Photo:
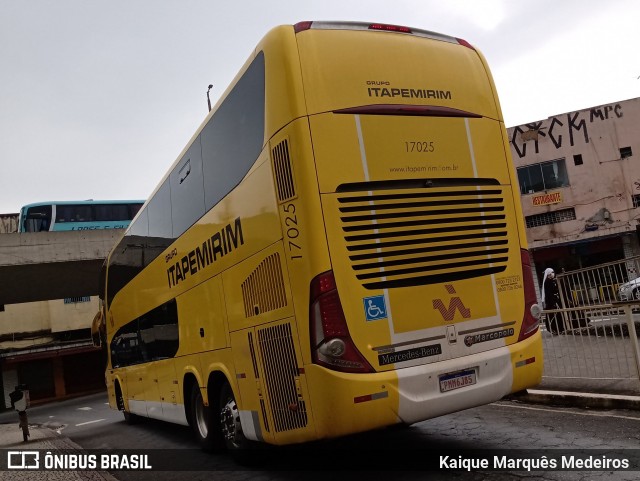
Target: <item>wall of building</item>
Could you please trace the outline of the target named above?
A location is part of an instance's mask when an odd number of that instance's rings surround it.
[[[18,222],[18,213],[14,214],[0,214],[0,234],[13,233],[17,232]]]
[[[89,332],[93,318],[99,308],[98,297],[88,297],[74,298],[5,305],[0,314],[0,389],[4,396],[0,400],[0,409],[10,407],[9,394],[18,383],[28,385],[33,403],[43,402],[104,389],[104,374],[105,364],[104,353],[92,346]]]
[[[50,329],[50,324],[48,302],[44,301],[42,302],[36,302],[20,304],[13,304],[5,305],[3,311],[0,311],[0,336],[11,334],[32,333]],[[0,342],[0,349],[3,343]]]
[[[521,192],[523,212],[530,222],[537,220],[544,223],[545,217],[539,214],[557,215],[562,221],[527,228],[529,242],[533,249],[563,243],[596,239],[604,236],[635,232],[640,212],[640,171],[640,97],[611,104],[553,116],[547,119],[509,128],[508,132],[513,160],[517,168],[564,158],[569,185],[562,187],[552,187],[538,192]],[[564,220],[571,217],[567,209],[575,211],[575,220]],[[627,153],[629,147],[632,153],[628,158],[621,155],[621,149]]]
[[[96,296],[88,297],[79,298],[61,299],[48,302],[49,306],[49,313],[52,333],[81,329],[86,329],[90,328],[94,317],[99,310],[98,299]]]
[[[570,270],[640,255],[638,223],[640,219],[640,97],[615,103],[552,116],[547,119],[528,123],[507,129],[514,164],[517,170],[523,211],[527,225],[527,237],[534,268],[534,276],[540,281],[545,267]],[[543,182],[528,175],[539,171]]]
[[[19,384],[28,386],[33,404],[104,390],[105,352],[93,347],[90,338],[91,323],[99,308],[97,295],[31,302],[23,300],[46,299],[51,293],[43,290],[60,286],[51,284],[52,274],[49,266],[69,264],[67,270],[57,270],[59,282],[75,282],[83,293],[90,293],[91,287],[86,278],[92,272],[84,264],[76,262],[77,268],[73,266],[74,261],[86,259],[87,253],[99,260],[101,253],[107,252],[118,232],[17,234],[18,214],[1,214],[0,219],[0,234],[14,234],[1,237],[3,242],[1,248],[4,258],[0,263],[5,267],[4,278],[13,298],[10,302],[0,302],[0,409],[10,407],[9,393]],[[36,294],[30,297],[24,293],[20,300],[15,300],[20,281]],[[24,270],[16,270],[14,265],[24,265]],[[31,269],[32,264],[41,264],[38,270]],[[58,297],[70,294],[68,290]],[[2,295],[8,294],[5,288]]]
[[[54,333],[73,330],[90,328],[92,320],[99,308],[97,296],[64,300],[43,301],[17,304],[8,304],[4,306],[4,311],[0,311],[0,336],[19,333],[29,333],[47,331]],[[7,349],[6,342],[0,342],[0,349]]]

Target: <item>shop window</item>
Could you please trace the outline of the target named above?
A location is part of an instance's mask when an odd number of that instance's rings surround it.
[[[521,194],[530,194],[557,188],[569,186],[569,182],[564,158],[551,161],[535,164],[523,167],[517,169]]]

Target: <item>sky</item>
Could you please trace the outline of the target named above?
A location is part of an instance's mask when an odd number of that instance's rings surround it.
[[[260,39],[274,26],[306,20],[368,21],[403,25],[447,34],[467,40],[485,55],[493,74],[507,127],[545,119],[553,115],[640,97],[640,27],[640,2],[636,0],[438,0],[366,0],[0,0],[0,213],[17,213],[22,205],[38,201],[100,199],[147,199],[207,115],[206,90],[212,83],[211,102],[217,101]]]

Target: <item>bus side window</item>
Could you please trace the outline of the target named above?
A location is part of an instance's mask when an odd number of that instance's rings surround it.
[[[61,223],[68,222],[86,222],[92,220],[91,207],[90,205],[58,205],[57,210],[56,221]]]
[[[107,204],[103,205],[98,205],[94,206],[93,219],[95,221],[115,221],[132,220],[129,216],[128,207],[126,204]]]
[[[112,363],[113,367],[122,367],[139,363],[144,362],[144,356],[143,349],[140,343],[138,328],[138,320],[136,319],[118,330],[111,343]]]
[[[139,327],[141,340],[144,347],[145,361],[170,358],[174,357],[178,349],[179,340],[178,335],[178,330],[177,305],[175,299],[154,309],[141,317]]]

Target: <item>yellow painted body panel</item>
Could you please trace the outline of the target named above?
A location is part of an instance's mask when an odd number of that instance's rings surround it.
[[[312,131],[321,192],[334,192],[338,185],[348,182],[434,178],[495,178],[502,184],[511,184],[511,177],[507,167],[510,161],[502,143],[501,131],[502,123],[488,119],[467,119],[474,157],[471,156],[465,119],[382,116],[359,116],[364,152],[360,150],[356,119],[351,115],[324,114],[311,117],[310,122]],[[340,168],[336,169],[332,159],[340,158]],[[366,156],[367,170],[363,169],[363,155]]]
[[[495,98],[489,85],[490,79],[485,65],[476,51],[456,44],[406,35],[392,35],[382,32],[362,32],[350,30],[313,30],[297,34],[307,106],[310,115],[355,106],[385,103],[449,106],[495,119],[501,118]],[[417,98],[404,90],[419,89],[451,92],[450,98],[437,98],[433,97]],[[382,90],[377,91],[369,89],[387,89],[389,94]]]
[[[511,353],[512,363],[514,367],[514,378],[511,392],[515,393],[537,385],[542,382],[542,378],[544,362],[544,358],[541,332],[537,331],[534,335],[522,342],[509,346]],[[534,358],[536,362],[529,362]]]
[[[184,380],[188,377],[193,377],[200,386],[206,385],[207,379],[202,367],[202,357],[200,353],[190,354],[192,355],[181,356],[174,358],[174,367],[178,384],[177,385],[177,389],[179,394],[178,399],[178,403],[184,403],[184,399],[183,395],[184,389]],[[217,352],[221,352],[224,350],[216,351]]]
[[[304,366],[312,362],[309,347],[311,342],[308,326],[309,302],[309,288],[311,279],[320,273],[330,270],[331,265],[327,243],[314,157],[313,146],[311,142],[308,118],[303,118],[292,122],[274,136],[269,143],[272,150],[286,141],[289,146],[291,162],[296,189],[296,196],[279,203],[280,228],[283,236],[283,244],[295,317],[298,323],[299,343]]]
[[[229,338],[227,322],[227,315],[224,302],[224,294],[221,276],[216,276],[187,291],[178,297],[178,319],[187,319],[187,322],[179,324],[180,330],[179,334],[180,344],[177,354],[178,357],[192,353],[219,349],[229,347]]]
[[[126,372],[126,383],[123,389],[126,389],[126,399],[137,401],[146,401],[147,396],[146,389],[149,382],[150,373],[149,375],[150,365],[147,363],[144,364],[129,366]]]
[[[241,262],[233,268],[223,273],[223,283],[225,287],[225,303],[230,321],[229,328],[231,332],[291,316],[293,314],[292,299],[288,284],[283,282],[277,287],[282,295],[275,299],[280,303],[265,312],[266,300],[274,286],[268,285],[261,278],[257,283],[252,297],[253,303],[245,304],[242,286],[265,259],[271,257],[274,262],[270,267],[274,269],[281,269],[283,273],[286,272],[284,266],[284,255],[282,243],[278,242]]]
[[[204,375],[201,386],[203,386],[202,393],[205,404],[209,404],[213,401],[210,396],[214,396],[219,393],[209,393],[206,389],[209,373],[221,373],[228,381],[235,393],[238,393],[236,378],[236,367],[234,362],[232,349],[228,348],[219,350],[206,352],[198,354],[200,361],[202,372]],[[242,397],[238,396],[236,399],[239,404],[242,405]]]

